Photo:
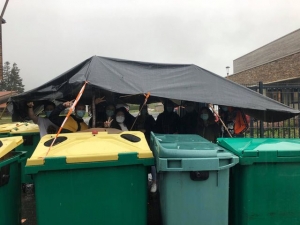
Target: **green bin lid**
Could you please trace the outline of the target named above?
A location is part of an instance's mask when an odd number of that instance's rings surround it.
[[[21,136],[17,136],[15,137],[10,137],[0,138],[0,158],[1,158],[11,151],[17,147],[21,144],[23,143],[23,138]]]
[[[156,139],[152,147],[155,155],[160,158],[203,158],[224,156],[231,156],[232,154],[228,152],[223,148],[213,143],[212,143],[198,135],[179,135],[175,134],[169,135],[164,135],[156,134],[152,133],[152,138]]]
[[[198,135],[192,134],[162,134],[152,133],[153,138],[154,137],[161,142],[170,143],[187,142],[203,142],[207,143],[207,142],[211,143],[208,140]]]
[[[240,163],[268,162],[285,162],[300,161],[300,139],[291,139],[269,138],[218,138],[217,140],[219,145],[238,156],[240,159]]]
[[[158,135],[151,132],[151,137],[150,144],[155,156],[156,161],[156,165],[157,171],[207,171],[228,169],[238,163],[238,159],[235,155],[221,147],[197,135],[179,135],[175,134],[169,135]]]

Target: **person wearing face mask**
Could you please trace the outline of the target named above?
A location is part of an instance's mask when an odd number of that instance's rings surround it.
[[[202,107],[200,110],[200,117],[198,121],[197,130],[198,128],[198,134],[204,138],[214,143],[216,143],[216,141],[219,135],[220,129],[218,125],[215,121],[215,118],[211,110],[207,107]]]
[[[133,124],[135,120],[135,117],[131,114],[130,114],[128,106],[123,104],[119,104],[116,106],[116,110],[120,109],[121,108],[125,115],[125,119],[127,124],[129,128],[130,129],[131,129]]]
[[[220,118],[224,123],[228,130],[228,132],[220,122],[220,136],[223,137],[229,137],[233,135],[234,135],[234,128],[233,130],[234,125],[234,121],[233,114],[232,114],[228,111],[228,107],[226,106],[221,105],[220,107],[219,105],[219,114]],[[230,109],[232,108],[230,107],[229,107]],[[228,133],[229,131],[230,135]]]
[[[108,128],[114,128],[118,127],[118,123],[116,121],[115,114],[116,108],[114,104],[110,103],[109,102],[105,109],[105,114],[103,118],[101,118],[99,119],[103,122],[103,126],[99,126],[101,127]]]
[[[88,129],[88,125],[83,121],[83,118],[86,112],[85,106],[86,105],[79,101],[75,107],[75,112],[69,116],[63,127],[62,133],[66,133],[73,132],[82,131]],[[63,122],[65,118],[65,116],[59,116],[60,113],[68,107],[71,107],[73,103],[69,101],[61,104],[56,107],[52,112],[49,117],[50,121],[52,122],[59,127],[60,127]]]
[[[116,126],[117,124],[115,120],[115,112],[116,108],[114,104],[113,103],[101,102],[100,100],[99,105],[96,101],[96,120],[95,127],[100,128],[109,128],[113,126]],[[91,129],[92,125],[93,117],[91,117],[89,121],[89,126]]]
[[[180,133],[183,134],[196,134],[197,132],[197,124],[198,114],[195,109],[195,103],[193,102],[189,102],[189,101],[185,103],[184,108],[186,113],[180,120]]]
[[[113,123],[111,126],[111,128],[115,128],[123,131],[127,131],[130,130],[131,127],[129,126],[133,125],[129,123],[131,122],[127,120],[128,116],[126,119],[126,114],[127,110],[123,107],[120,108],[116,110],[116,115],[115,120],[116,118],[116,123]]]
[[[40,136],[41,138],[48,133],[47,130],[49,126],[54,127],[55,130],[58,127],[50,121],[49,118],[50,115],[56,106],[53,102],[49,101],[48,100],[45,104],[44,102],[44,112],[46,116],[44,117],[42,117],[36,116],[33,110],[34,104],[33,102],[29,102],[27,103],[28,111],[28,115],[31,120],[36,124],[38,124],[40,132]]]
[[[139,108],[140,112],[141,113],[137,116],[133,129],[131,130],[139,131],[143,132],[148,143],[149,145],[150,137],[150,132],[154,130],[155,126],[155,120],[152,115],[151,116],[148,112],[148,108],[147,104],[140,104]]]
[[[167,99],[164,103],[164,112],[160,113],[157,118],[154,131],[157,133],[164,134],[172,134],[179,133],[180,119],[177,113],[174,112],[174,104],[172,101],[168,100]]]
[[[227,132],[226,127],[225,129],[223,125],[221,125],[221,132],[220,136],[223,137],[244,137],[244,132],[248,129],[249,125],[246,116],[242,110],[238,108],[227,106],[220,106],[219,111],[220,118],[221,118],[228,130]],[[230,135],[228,133],[229,131]]]

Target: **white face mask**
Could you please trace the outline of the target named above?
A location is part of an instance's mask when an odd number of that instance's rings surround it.
[[[109,118],[110,117],[114,115],[114,110],[106,110],[106,114]]]
[[[45,111],[45,114],[47,118],[49,117],[52,111],[53,110],[49,111]]]
[[[84,110],[76,110],[76,115],[81,118],[84,117],[86,111]]]
[[[123,123],[125,119],[125,117],[123,116],[116,116],[116,121],[119,123]]]
[[[201,118],[205,121],[207,120],[209,116],[207,115],[209,114],[201,114]]]

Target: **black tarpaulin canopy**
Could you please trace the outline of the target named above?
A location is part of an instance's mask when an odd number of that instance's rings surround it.
[[[151,96],[152,102],[162,98],[166,98],[230,106],[243,108],[248,114],[264,121],[281,121],[297,115],[300,111],[291,108],[251,90],[195,65],[191,64],[163,64],[133,61],[95,56],[94,56],[77,65],[59,76],[36,88],[18,95],[11,98],[15,111],[22,109],[21,105],[28,101],[53,100],[71,100],[75,98],[85,81],[89,81],[81,99],[88,101],[95,92],[102,96],[115,95],[119,97],[123,95],[133,95],[127,98],[127,103],[140,103],[144,93],[150,92]]]

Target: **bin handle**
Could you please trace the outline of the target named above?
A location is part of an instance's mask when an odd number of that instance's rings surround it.
[[[224,170],[232,167],[238,163],[238,159],[236,158],[231,158],[231,159],[230,163],[224,166],[219,167],[218,171],[219,170]]]

